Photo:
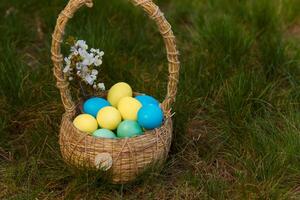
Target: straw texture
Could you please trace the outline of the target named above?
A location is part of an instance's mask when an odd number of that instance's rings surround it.
[[[126,183],[133,180],[146,169],[154,165],[161,164],[166,158],[171,144],[172,134],[171,106],[176,97],[180,63],[178,59],[179,54],[177,50],[174,36],[170,25],[157,5],[150,0],[130,0],[134,5],[142,8],[156,23],[160,32],[164,39],[167,55],[169,76],[167,90],[167,94],[162,104],[162,106],[165,116],[164,124],[159,128],[151,131],[147,131],[144,135],[137,137],[125,139],[98,139],[91,136],[78,130],[74,127],[72,122],[74,118],[78,113],[79,104],[74,103],[71,96],[68,82],[62,71],[63,65],[63,56],[61,53],[61,44],[63,40],[64,31],[68,21],[78,9],[85,5],[88,7],[94,6],[92,0],[70,0],[67,5],[58,17],[55,29],[52,38],[51,56],[54,66],[54,75],[57,81],[57,86],[60,91],[62,102],[66,112],[63,116],[60,132],[60,140],[61,152],[66,162],[74,166],[92,169],[96,169],[106,171],[106,176],[112,183]]]

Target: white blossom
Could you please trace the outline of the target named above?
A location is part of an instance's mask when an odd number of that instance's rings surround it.
[[[104,52],[99,50],[100,49],[97,49],[91,48],[91,52],[97,54],[97,56],[102,57],[104,56]]]
[[[64,73],[68,73],[70,70],[71,60],[70,59],[66,57],[65,59],[64,57],[64,60],[66,64],[66,65],[63,70]]]
[[[63,71],[64,73],[68,73],[70,70],[70,65],[69,67],[68,65],[64,67]]]
[[[94,69],[92,69],[91,74],[97,76],[98,74],[98,70]]]
[[[104,91],[105,90],[105,86],[104,83],[98,83],[98,85],[97,85],[99,89]]]
[[[94,82],[97,78],[97,76],[92,74],[90,74],[90,76],[93,80]]]
[[[88,66],[93,64],[95,60],[95,59],[92,54],[86,54],[85,58],[84,56],[83,59],[82,64]]]
[[[85,50],[89,49],[88,48],[88,44],[87,46],[86,41],[82,40],[78,40],[75,45],[75,46]]]
[[[93,77],[89,74],[87,74],[84,78],[84,79],[89,85],[93,85],[95,80],[94,77]]]
[[[64,60],[67,66],[70,66],[71,62],[70,57],[65,57]]]
[[[92,49],[90,51],[94,53],[97,53],[98,55],[99,49],[90,48]]]
[[[102,58],[104,56],[104,52],[102,50],[98,55]]]
[[[80,48],[78,48],[78,52],[82,59],[83,58],[84,59],[85,58],[89,55],[88,54],[87,50]]]
[[[99,56],[96,56],[94,60],[94,65],[97,66],[103,65],[102,64],[102,60],[103,59],[99,58]]]

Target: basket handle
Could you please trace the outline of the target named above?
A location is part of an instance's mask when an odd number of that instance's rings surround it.
[[[177,50],[175,39],[171,26],[166,19],[163,14],[160,10],[158,6],[150,0],[129,0],[136,6],[140,6],[156,23],[160,32],[163,37],[167,54],[168,64],[169,78],[168,76],[167,94],[162,104],[162,107],[165,113],[170,113],[171,105],[174,103],[177,91],[177,86],[179,77],[179,73],[180,63],[178,57],[179,53]],[[62,102],[67,113],[71,113],[75,112],[75,108],[76,104],[72,100],[69,87],[69,83],[65,77],[62,71],[63,67],[63,56],[61,53],[61,44],[63,40],[64,31],[67,23],[73,16],[76,11],[83,6],[92,7],[93,5],[93,0],[70,0],[69,2],[59,15],[56,24],[55,29],[52,35],[52,44],[51,49],[52,59],[54,66],[53,71],[56,78],[57,84],[58,89],[59,87]]]

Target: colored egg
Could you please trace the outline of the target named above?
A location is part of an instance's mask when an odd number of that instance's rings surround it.
[[[132,97],[124,97],[119,101],[118,106],[118,110],[120,111],[121,115],[124,120],[137,120],[137,114],[139,110],[142,106],[142,105],[139,101]]]
[[[110,103],[106,100],[102,98],[97,97],[93,97],[84,102],[83,107],[83,112],[87,114],[89,114],[95,117],[96,119],[98,111],[104,107],[109,106],[110,106]]]
[[[162,109],[158,106],[152,105],[154,104],[151,104],[144,106],[139,110],[138,115],[138,123],[144,128],[148,130],[154,129],[159,127],[162,125],[163,119],[163,113]]]
[[[73,123],[76,128],[83,132],[93,133],[96,129],[97,131],[98,125],[97,120],[92,116],[88,114],[80,114],[74,119]]]
[[[153,96],[145,95],[141,95],[134,97],[144,106],[148,105],[149,104],[153,104],[159,106],[159,101],[152,97]]]
[[[121,115],[119,111],[115,108],[111,106],[108,106],[103,108],[98,112],[97,116],[97,120],[100,127],[106,129],[111,130],[115,130],[121,121]]]
[[[130,86],[126,83],[122,82],[116,84],[111,87],[108,93],[107,99],[110,103],[112,106],[117,107],[118,104],[120,99],[124,97],[131,97],[132,95],[132,90]]]
[[[95,137],[100,138],[104,138],[113,139],[117,138],[115,134],[116,133],[114,133],[111,131],[107,129],[99,129],[95,131],[92,135]]]
[[[128,138],[140,135],[144,134],[143,133],[142,128],[140,126],[136,121],[130,120],[126,120],[122,122],[121,122],[118,127],[117,130],[117,136],[120,138]]]

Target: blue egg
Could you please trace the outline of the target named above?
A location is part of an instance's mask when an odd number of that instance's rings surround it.
[[[163,121],[163,113],[162,109],[158,106],[151,104],[144,106],[139,110],[138,115],[138,122],[140,125],[142,127],[148,130],[154,129],[159,127],[162,125]]]
[[[159,101],[152,97],[153,96],[145,95],[141,95],[134,97],[144,106],[151,104],[153,104],[157,106],[159,106]]]
[[[83,107],[83,112],[91,115],[95,117],[97,117],[97,112],[98,114],[99,110],[103,108],[103,107],[110,106],[110,103],[106,100],[102,98],[97,97],[93,97],[84,102]]]

